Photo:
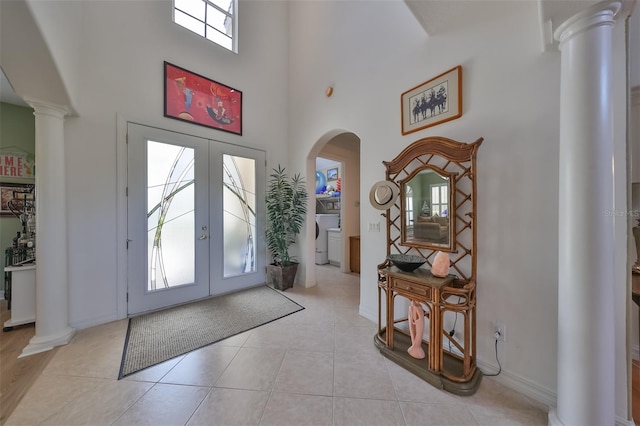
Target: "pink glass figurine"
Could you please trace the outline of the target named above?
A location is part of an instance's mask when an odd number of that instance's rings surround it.
[[[424,329],[424,312],[422,307],[419,302],[412,300],[409,309],[408,317],[409,323],[410,333],[412,344],[407,351],[411,356],[417,359],[423,359],[425,355],[424,351],[421,347]]]

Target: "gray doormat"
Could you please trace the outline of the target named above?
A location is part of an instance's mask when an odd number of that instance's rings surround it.
[[[237,292],[130,318],[123,353],[119,375],[120,379],[144,369],[251,329],[299,311],[305,308],[270,287],[262,286]]]

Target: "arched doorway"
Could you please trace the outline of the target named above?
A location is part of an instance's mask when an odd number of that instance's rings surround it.
[[[341,175],[340,207],[339,209],[342,240],[342,252],[340,264],[340,271],[345,272],[350,272],[349,255],[349,236],[360,235],[360,138],[352,132],[341,129],[334,129],[326,133],[318,139],[311,149],[307,157],[307,167],[306,174],[312,200],[307,213],[307,235],[315,235],[315,226],[316,204],[315,195],[316,157],[328,158],[341,164]],[[308,287],[316,285],[315,262],[315,238],[307,238],[304,250],[305,262],[308,266],[306,281]]]

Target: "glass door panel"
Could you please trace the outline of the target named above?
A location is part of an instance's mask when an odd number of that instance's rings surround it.
[[[147,141],[147,245],[147,260],[149,265],[147,291],[154,291],[193,283],[195,279],[195,236],[193,232],[195,225],[194,156],[195,149],[186,147],[152,141]]]
[[[224,278],[245,273],[256,272],[256,249],[255,245],[256,231],[256,195],[255,160],[227,154],[223,154],[223,241],[224,253],[236,253],[238,255],[224,256]]]
[[[209,187],[208,140],[133,124],[128,125],[128,220],[128,246],[127,250],[128,288],[128,314],[136,314],[209,296]]]
[[[264,240],[265,170],[265,151],[217,142],[211,144],[211,213],[212,235],[220,236],[211,240],[211,295],[222,294],[265,283],[266,269],[266,256]]]

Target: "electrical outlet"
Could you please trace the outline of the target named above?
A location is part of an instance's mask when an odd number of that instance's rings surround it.
[[[495,321],[494,324],[494,338],[498,340],[500,342],[506,342],[506,327],[504,323],[499,321]]]

